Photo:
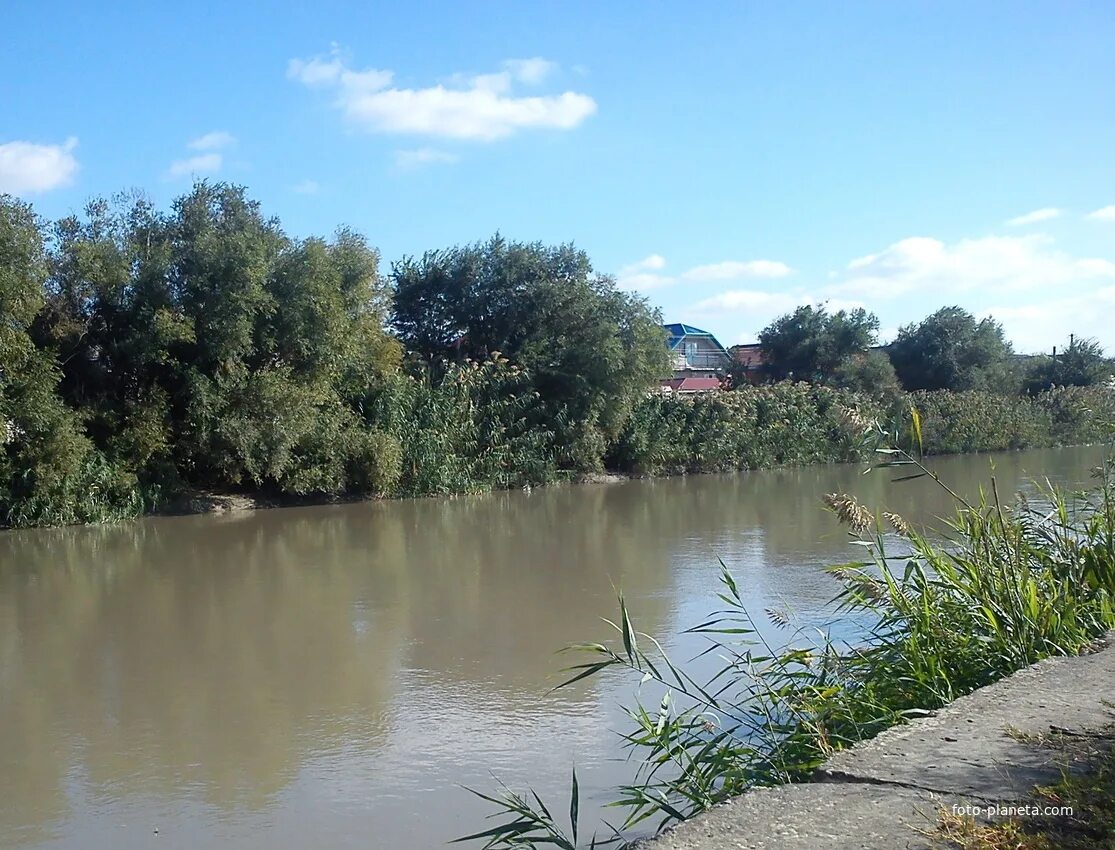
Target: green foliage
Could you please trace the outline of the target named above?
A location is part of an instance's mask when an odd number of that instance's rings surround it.
[[[605,455],[608,468],[642,474],[727,471],[813,463],[854,461],[864,457],[855,421],[865,416],[889,421],[903,419],[912,404],[921,411],[923,424],[922,449],[926,455],[1019,449],[1103,441],[1115,422],[1115,392],[1105,387],[1060,389],[1032,397],[1006,397],[987,392],[891,394],[881,397],[818,385],[784,382],[760,386],[744,386],[734,391],[694,395],[650,395],[638,404],[626,426]],[[846,414],[849,410],[861,411],[851,421]],[[910,435],[902,434],[907,446],[911,446]]]
[[[385,495],[396,492],[402,472],[403,452],[398,438],[374,428],[357,431],[349,451],[348,479],[351,489],[356,493],[368,495]]]
[[[32,525],[98,521],[136,514],[145,507],[133,475],[104,459],[84,434],[78,416],[63,403],[57,391],[60,376],[51,352],[37,349],[30,333],[31,325],[42,308],[47,262],[40,225],[28,206],[7,196],[0,196],[0,525]]]
[[[1115,421],[1115,392],[1105,387],[1061,388],[1034,396],[1003,396],[988,392],[919,392],[910,394],[897,405],[898,412],[912,404],[921,412],[925,430],[925,451],[929,454],[943,454],[1020,449],[1036,447],[1100,442],[1107,438]]]
[[[828,381],[831,386],[854,391],[877,397],[894,397],[901,390],[894,367],[885,351],[873,350],[863,353],[850,355],[837,366]]]
[[[983,391],[950,392],[949,391],[910,393],[908,404],[920,410],[924,424],[926,452],[931,454],[1020,449],[1060,443],[1053,433],[1050,416],[1041,403],[1020,396],[1006,397]]]
[[[383,329],[390,291],[378,271],[378,254],[357,234],[341,229],[332,240],[292,240],[237,186],[200,183],[163,215],[142,198],[129,196],[91,202],[83,215],[59,220],[48,252],[27,209],[4,204],[22,230],[12,229],[11,270],[12,314],[20,317],[20,336],[4,346],[11,357],[4,393],[25,403],[11,428],[24,439],[8,441],[3,500],[15,522],[72,522],[135,511],[135,487],[151,497],[191,489],[253,488],[291,495],[378,491],[393,489],[399,475],[397,446],[365,422],[358,406],[368,391],[397,372],[402,349]],[[78,510],[70,506],[86,471],[106,465],[117,471],[120,486],[98,488],[104,499],[121,503],[108,511]],[[18,507],[14,499],[39,506],[32,512]],[[16,382],[16,361],[26,377]]]
[[[579,810],[580,797],[577,777],[575,768],[572,773],[570,804],[568,814],[570,827],[567,833],[536,793],[531,801],[503,785],[499,797],[468,789],[479,798],[495,805],[499,811],[489,817],[498,817],[502,814],[510,815],[512,820],[483,831],[456,839],[452,843],[483,840],[485,850],[500,850],[504,848],[529,847],[540,845],[550,846],[560,850],[578,850]],[[588,846],[590,850],[615,843],[615,838],[600,841],[593,835]]]
[[[795,379],[801,381],[822,382],[834,374],[841,365],[854,355],[865,353],[876,340],[879,324],[877,317],[860,308],[849,311],[843,310],[830,314],[824,306],[800,306],[792,313],[778,318],[758,334],[765,358],[765,373],[773,380]]]
[[[407,349],[417,354],[430,369],[437,369],[443,360],[484,359],[498,351],[526,370],[559,432],[558,445],[570,448],[558,458],[563,467],[592,468],[592,454],[583,447],[613,439],[649,386],[669,370],[660,317],[640,298],[618,291],[612,278],[594,274],[587,254],[569,245],[554,247],[505,241],[498,235],[486,243],[427,253],[420,259],[408,258],[395,265],[393,273],[396,288],[392,321]]]
[[[284,366],[251,370],[239,365],[213,378],[197,375],[190,391],[195,402],[185,426],[190,453],[207,463],[207,476],[219,481],[294,494],[321,493],[340,493],[348,489],[347,477],[353,446],[361,440],[359,419],[352,409],[342,404],[329,387],[297,380],[293,368]]]
[[[399,374],[387,382],[364,403],[367,418],[397,447],[397,482],[389,492],[394,495],[420,495],[470,492],[492,488],[506,488],[551,480],[555,475],[554,435],[542,418],[537,395],[526,372],[501,357],[482,363],[470,362],[449,366],[444,376],[436,382]]]
[[[802,383],[787,383],[743,388],[734,391],[690,396],[654,395],[645,398],[638,406],[608,455],[608,466],[619,470],[647,474],[720,471],[761,468],[782,465],[855,460],[859,455],[858,434],[842,419],[843,408],[872,404],[855,394]]]
[[[908,391],[944,389],[958,391],[978,389],[1010,393],[1018,391],[1017,381],[1011,361],[1012,349],[1004,337],[1001,325],[989,318],[978,321],[969,313],[958,307],[945,307],[917,324],[903,327],[887,350],[902,386]]]
[[[1078,339],[1074,337],[1064,351],[1052,357],[1038,357],[1030,366],[1025,373],[1024,388],[1029,393],[1041,392],[1054,387],[1079,386],[1093,386],[1110,381],[1115,371],[1115,364],[1105,356],[1102,347],[1093,339]]]
[[[1115,429],[1115,384],[1108,384],[1090,387],[1057,387],[1035,396],[1034,400],[1049,418],[1052,430],[1052,444],[1059,445],[1097,443],[1106,441]]]

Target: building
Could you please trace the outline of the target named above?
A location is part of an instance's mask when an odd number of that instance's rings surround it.
[[[741,377],[749,383],[758,383],[762,380],[766,359],[761,345],[757,343],[734,345],[728,351],[735,362],[737,379]]]
[[[702,392],[719,389],[727,379],[732,357],[712,334],[704,330],[682,323],[664,324],[668,335],[667,344],[671,357],[672,377],[663,379],[660,386],[663,390],[683,393]]]

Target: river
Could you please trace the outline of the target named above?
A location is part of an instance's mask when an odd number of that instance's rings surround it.
[[[392,848],[425,850],[482,827],[489,809],[460,786],[492,790],[494,774],[516,789],[535,788],[564,807],[573,762],[590,804],[631,774],[616,737],[635,684],[617,674],[548,694],[571,658],[554,652],[572,642],[604,639],[621,590],[640,629],[662,636],[680,658],[693,653],[692,640],[671,637],[716,607],[718,556],[731,567],[753,611],[785,608],[801,623],[816,621],[838,588],[822,567],[857,557],[857,550],[819,501],[825,492],[846,491],[924,524],[950,510],[945,496],[928,480],[898,483],[849,465],[560,487],[473,497],[349,504],[203,516],[151,518],[119,525],[0,533],[0,848]],[[935,466],[954,487],[969,494],[990,482],[992,460],[1001,493],[1030,489],[1030,477],[1081,486],[1104,454],[1099,447],[936,459]]]

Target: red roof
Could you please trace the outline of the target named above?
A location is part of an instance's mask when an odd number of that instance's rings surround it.
[[[687,377],[683,378],[664,379],[660,384],[664,387],[668,387],[676,392],[701,392],[715,390],[721,388],[721,380],[715,377]]]

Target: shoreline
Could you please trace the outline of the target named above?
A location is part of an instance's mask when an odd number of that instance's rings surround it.
[[[802,464],[787,464],[750,468],[698,471],[683,470],[653,473],[625,472],[609,470],[573,474],[548,482],[527,484],[520,488],[490,488],[458,493],[435,493],[413,496],[377,496],[336,494],[326,495],[286,496],[261,493],[224,493],[213,491],[196,491],[185,495],[156,510],[145,513],[133,518],[234,513],[282,508],[397,501],[408,499],[451,499],[463,496],[512,491],[518,489],[526,491],[571,485],[609,485],[635,480],[663,480],[689,476],[718,475],[835,465],[858,465],[868,460],[863,459],[856,461],[827,461]],[[926,459],[989,455],[1101,446],[1101,442],[999,449],[929,455]]]
[[[236,514],[269,509],[396,501],[407,499],[439,499],[510,491],[519,489],[527,491],[569,485],[609,485],[635,480],[662,480],[695,475],[717,475],[834,465],[854,465],[867,462],[868,458],[853,461],[823,461],[718,470],[678,470],[670,472],[624,472],[612,470],[569,474],[548,482],[526,484],[520,488],[492,487],[453,493],[433,493],[410,496],[388,496],[333,494],[285,495],[262,492],[229,492],[194,490],[179,495],[156,509],[105,523],[74,523],[66,525],[0,526],[0,532],[109,525],[152,517],[162,517]],[[927,459],[985,455],[1102,446],[1105,442],[1088,442],[957,452],[944,452],[927,455]]]
[[[469,492],[455,493],[434,493],[417,496],[381,496],[329,494],[299,496],[241,493],[223,493],[212,491],[195,491],[184,495],[155,510],[137,516],[133,518],[234,513],[292,507],[311,507],[328,505],[399,501],[405,499],[449,499],[474,494]],[[670,478],[688,474],[711,474],[707,473],[680,473],[665,475],[606,472],[582,473],[550,482],[526,485],[521,488],[491,488],[474,492],[478,494],[506,492],[516,489],[530,490],[569,485],[605,485],[652,478]],[[4,528],[0,531],[15,530]]]

